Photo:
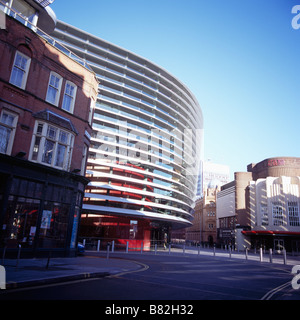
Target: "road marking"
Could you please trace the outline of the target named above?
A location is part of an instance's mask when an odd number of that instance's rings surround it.
[[[271,290],[262,297],[261,300],[270,300],[275,294],[288,287],[289,286],[291,286],[291,282],[290,281],[278,287]]]
[[[142,266],[142,269],[135,270],[131,271],[129,271],[131,270],[122,272],[112,275],[105,277],[107,278],[117,278],[127,274],[129,274],[143,272],[149,269],[149,266],[143,263],[137,261],[131,260],[127,260],[130,261]]]
[[[242,296],[234,294],[221,292],[219,290],[217,291],[203,289],[199,287],[193,287],[181,285],[172,284],[145,280],[140,279],[136,278],[137,279],[131,279],[131,281],[153,285],[158,286],[165,288],[167,287],[176,289],[180,292],[182,290],[192,291],[196,292],[200,292],[208,294],[212,294],[216,297],[217,295],[227,297],[231,296],[235,298],[245,299],[245,296]],[[160,277],[155,277],[151,276],[151,279],[156,278],[160,279],[158,278]],[[127,280],[129,279],[125,278],[123,278]],[[181,282],[183,281],[178,281]]]

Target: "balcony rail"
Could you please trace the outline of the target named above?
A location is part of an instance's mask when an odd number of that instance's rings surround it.
[[[54,2],[54,0],[35,0],[35,2],[39,3],[41,6],[46,7]]]
[[[45,40],[54,47],[66,55],[70,58],[83,66],[90,71],[94,72],[93,71],[89,65],[81,58],[75,54],[70,50],[64,46],[59,42],[46,33],[31,22],[29,21],[28,17],[23,16],[1,0],[0,1],[0,11],[4,12],[7,15],[13,18],[21,23],[33,31],[38,35]]]

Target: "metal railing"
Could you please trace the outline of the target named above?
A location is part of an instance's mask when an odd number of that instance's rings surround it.
[[[292,260],[299,261],[299,256],[294,253],[289,253],[289,259],[285,248],[280,254],[271,249],[267,251],[262,248],[255,250],[246,249],[242,251],[235,250],[232,246],[223,246],[218,249],[215,245],[211,246],[207,244],[201,244],[193,245],[189,242],[184,241],[168,243],[162,240],[147,240],[147,241],[127,239],[101,238],[82,237],[78,240],[84,244],[86,252],[87,251],[101,252],[106,254],[108,258],[111,253],[126,253],[133,252],[140,253],[165,254],[169,255],[173,254],[198,256],[203,255],[233,259],[233,258],[238,259],[245,260],[284,264],[288,264],[288,258],[292,264]]]
[[[0,11],[4,12],[6,15],[11,17],[30,29],[57,49],[59,50],[73,60],[80,64],[84,67],[90,71],[94,72],[90,66],[86,63],[86,61],[75,54],[73,52],[56,40],[28,20],[28,18],[22,15],[16,11],[4,2],[0,0]]]

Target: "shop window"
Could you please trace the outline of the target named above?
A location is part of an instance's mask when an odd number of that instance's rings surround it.
[[[38,121],[36,123],[32,143],[30,156],[30,160],[45,164],[51,166],[68,171],[70,167],[72,153],[74,140],[74,135],[66,131],[47,123],[45,123]]]
[[[12,113],[5,110],[2,110],[1,114],[0,123],[0,153],[2,153],[10,155],[12,149],[15,133],[18,120],[18,116],[17,115]]]
[[[12,247],[17,247],[18,244],[20,244],[24,247],[32,247],[36,233],[37,220],[40,204],[40,200],[22,197],[9,196],[8,200],[8,204],[2,228],[2,234],[1,239],[7,246]]]
[[[25,90],[29,69],[31,60],[29,57],[18,51],[17,50],[15,57],[13,68],[11,73],[10,82],[12,84]]]
[[[66,242],[68,226],[69,216],[69,205],[65,205],[49,201],[45,203],[42,214],[42,218],[40,227],[39,240],[39,248],[64,248]]]

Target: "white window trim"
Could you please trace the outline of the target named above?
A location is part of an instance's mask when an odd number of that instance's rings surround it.
[[[15,136],[16,129],[18,121],[18,115],[5,109],[3,109],[1,110],[0,119],[0,125],[11,129],[12,130],[10,135],[8,144],[7,146],[6,155],[11,155],[13,145]],[[13,116],[14,118],[12,126],[7,125],[1,122],[2,117],[3,113],[6,113]]]
[[[87,159],[88,147],[85,143],[83,149],[83,154],[81,166],[81,170],[80,174],[83,176],[85,175],[86,169],[86,163]]]
[[[29,160],[33,162],[40,163],[44,165],[62,170],[68,171],[70,170],[73,150],[74,144],[74,134],[67,130],[56,126],[51,123],[48,123],[43,121],[37,120],[35,124],[34,131],[31,143]],[[43,156],[45,145],[46,139],[53,141],[55,144],[52,160],[50,164],[43,162]],[[56,157],[58,148],[56,147],[60,144],[66,146],[66,150],[63,165],[62,167],[55,165]],[[37,136],[41,138],[39,145],[38,155],[36,160],[33,160],[33,153],[35,145],[35,141]],[[57,130],[56,139],[50,139],[47,135],[48,128],[49,126],[53,127]],[[60,130],[69,134],[67,143],[61,143],[58,139]],[[40,123],[43,125],[42,133],[39,136],[37,133],[37,129]]]
[[[286,222],[284,212],[284,207],[280,204],[273,204],[272,207],[272,212],[273,226],[285,226],[286,224]]]
[[[16,51],[16,52],[12,69],[11,71],[10,80],[9,82],[14,85],[24,90],[26,90],[25,89],[27,82],[28,75],[31,62],[31,58],[24,54],[19,51]],[[26,67],[24,70],[25,73],[22,79],[22,81],[21,86],[16,85],[18,84],[13,83],[13,79],[12,78],[16,62],[17,56],[19,55],[23,57],[23,58],[27,59]],[[22,68],[21,70],[23,70]]]
[[[289,226],[294,227],[299,227],[300,225],[300,215],[298,202],[296,202],[292,204],[290,203],[288,203],[288,214]],[[294,214],[291,214],[292,213]]]
[[[76,99],[77,91],[77,86],[72,82],[68,80],[67,80],[65,84],[65,88],[64,92],[62,105],[62,109],[70,113],[72,113],[74,112],[74,108]],[[67,96],[68,96],[72,98],[72,102],[70,106],[70,110],[68,110],[64,108],[65,98]],[[74,87],[74,95],[72,96],[66,93],[67,87],[68,84]]]
[[[57,106],[58,106],[60,98],[61,90],[63,79],[64,78],[55,72],[51,71],[50,74],[48,82],[46,97],[46,101],[51,104]],[[49,88],[50,86],[52,87],[54,86],[50,85],[52,75],[59,79],[59,84],[58,88],[54,88],[57,89],[57,93],[54,102],[49,100],[48,97]]]
[[[268,208],[267,204],[263,203],[260,206],[260,217],[261,221],[260,225],[263,226],[269,226],[269,219]]]
[[[90,125],[92,125],[94,110],[96,105],[96,101],[92,98],[91,97],[90,105],[89,114],[88,121]]]

